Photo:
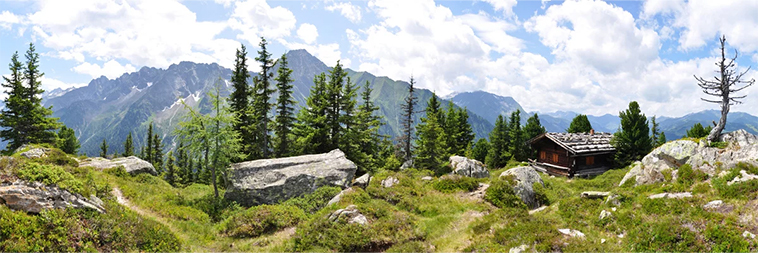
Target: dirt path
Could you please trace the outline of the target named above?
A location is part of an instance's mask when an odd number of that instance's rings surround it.
[[[171,224],[164,218],[157,214],[149,210],[145,210],[131,203],[128,199],[124,197],[120,189],[114,186],[111,193],[115,196],[118,203],[125,207],[126,207],[144,217],[152,218],[154,220],[166,226],[174,235],[178,236],[181,240],[186,242],[189,238],[183,234]]]

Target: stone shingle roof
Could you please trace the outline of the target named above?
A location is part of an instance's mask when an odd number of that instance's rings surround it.
[[[603,133],[599,132],[591,135],[588,133],[548,133],[538,136],[529,142],[532,143],[544,137],[548,138],[569,151],[574,154],[595,153],[603,153],[615,151],[615,148],[609,143],[614,134],[608,133]]]

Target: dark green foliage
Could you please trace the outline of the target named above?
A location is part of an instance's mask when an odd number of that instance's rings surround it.
[[[166,170],[164,174],[164,178],[168,184],[169,183],[172,186],[176,187],[177,183],[181,181],[181,180],[178,176],[177,169],[174,163],[175,161],[174,154],[173,156],[173,151],[169,151],[167,154],[167,159],[165,169],[166,167]]]
[[[665,132],[661,132],[659,136],[658,137],[657,142],[655,146],[656,147],[660,146],[666,143],[667,141],[665,134]]]
[[[285,205],[289,205],[294,206],[304,211],[308,215],[316,213],[319,210],[325,207],[328,202],[342,190],[338,187],[320,187],[312,193],[308,194],[295,198],[290,199],[281,204]]]
[[[749,244],[747,240],[741,235],[739,226],[731,226],[719,224],[710,224],[707,226],[704,234],[707,240],[713,242],[711,249],[712,252],[746,252],[750,251],[748,248]]]
[[[269,124],[271,120],[269,114],[273,105],[269,102],[272,95],[275,90],[271,88],[271,83],[273,79],[273,71],[271,71],[274,63],[267,49],[268,42],[262,36],[259,44],[260,50],[257,57],[255,59],[260,65],[261,70],[253,80],[254,84],[254,88],[252,91],[252,115],[253,129],[249,130],[254,134],[254,152],[260,152],[261,158],[268,158],[269,156],[271,145],[269,138]]]
[[[284,157],[290,155],[292,151],[291,145],[293,141],[293,137],[291,131],[295,121],[294,112],[296,102],[292,96],[293,90],[292,82],[294,81],[291,77],[293,70],[289,69],[286,54],[283,54],[278,62],[279,66],[276,79],[276,85],[279,96],[278,95],[276,106],[276,114],[274,130],[276,138],[274,142],[274,148],[275,156],[280,157]]]
[[[400,146],[404,162],[412,159],[412,152],[413,146],[412,142],[413,134],[413,116],[415,112],[415,107],[417,102],[417,98],[414,93],[414,89],[415,81],[411,75],[410,82],[408,88],[408,95],[401,106],[401,117],[400,119],[402,131],[402,135],[398,139],[398,143]]]
[[[153,143],[153,122],[150,122],[146,138],[146,146],[142,148],[141,157],[142,159],[151,163],[152,163],[153,159],[153,154],[154,154],[153,150],[152,150],[154,146]]]
[[[488,153],[490,149],[490,145],[486,138],[481,138],[475,143],[471,153],[472,153],[472,157],[468,157],[479,161],[484,162]]]
[[[590,121],[589,121],[587,116],[583,114],[579,114],[574,118],[570,124],[569,128],[566,131],[569,133],[589,133],[592,128]]]
[[[217,222],[222,221],[226,219],[230,216],[237,213],[243,209],[237,202],[233,201],[223,198],[216,198],[213,194],[209,194],[194,200],[187,204],[191,205],[190,206],[202,211],[208,215],[212,222]]]
[[[22,126],[23,108],[26,102],[23,96],[25,89],[23,84],[24,74],[24,66],[18,59],[18,52],[14,52],[9,65],[10,72],[9,77],[3,76],[4,81],[1,87],[6,88],[4,92],[8,95],[4,101],[5,107],[0,115],[0,126],[3,128],[0,131],[0,138],[9,141],[6,148],[7,151],[13,151],[29,141],[26,136],[18,132],[17,127]]]
[[[441,118],[444,114],[440,109],[440,105],[435,94],[427,104],[426,115],[417,126],[418,139],[416,152],[416,158],[414,161],[414,167],[431,170],[437,172],[441,171],[446,157],[448,153],[445,144],[448,137],[445,133],[440,122]]]
[[[485,160],[488,168],[492,169],[496,169],[505,166],[508,161],[511,157],[509,150],[510,139],[509,128],[501,114],[499,115],[496,121],[495,127],[490,134],[489,138],[490,142],[490,148]]]
[[[133,140],[131,132],[127,135],[127,137],[124,143],[124,152],[122,155],[123,157],[127,157],[135,155],[134,154],[134,149]]]
[[[104,138],[102,143],[100,147],[100,157],[107,158],[108,150],[108,145],[105,138]]]
[[[152,161],[150,161],[159,173],[163,172],[163,147],[160,136],[156,133],[153,137],[153,139],[152,143],[153,147],[149,150],[153,153],[151,154]]]
[[[537,113],[527,119],[527,123],[523,129],[525,136],[526,134],[525,140],[527,141],[532,139],[542,134],[547,132],[544,126],[542,126]],[[535,159],[537,155],[536,150],[533,150],[530,145],[526,144],[528,151],[528,158]]]
[[[652,150],[652,143],[649,134],[649,129],[647,119],[643,113],[641,113],[638,103],[635,101],[631,101],[628,109],[620,112],[619,116],[621,120],[621,131],[614,134],[611,143],[616,149],[615,159],[616,163],[622,166],[626,166],[634,161],[638,161]]]
[[[50,164],[62,166],[76,167],[79,165],[77,161],[68,156],[66,153],[61,150],[55,148],[51,148],[47,153],[47,157],[37,158],[36,160],[46,164]]]
[[[468,112],[465,108],[456,108],[451,100],[448,105],[447,112],[446,114],[440,112],[439,121],[445,131],[446,139],[446,146],[448,147],[450,155],[456,155],[463,156],[468,148],[472,145],[475,137],[471,125],[468,121],[469,117]]]
[[[432,184],[433,188],[438,191],[445,193],[449,193],[458,191],[462,190],[468,192],[472,191],[478,188],[479,182],[477,179],[469,177],[458,176],[454,176],[444,176],[439,179]]]
[[[272,233],[287,227],[293,226],[306,219],[306,214],[300,209],[294,206],[286,205],[260,205],[248,209],[224,220],[221,224],[221,232],[229,236],[241,238],[252,237],[256,237],[263,234]]]
[[[233,89],[229,98],[230,109],[234,116],[237,120],[233,126],[234,130],[240,135],[243,144],[241,152],[244,156],[239,160],[245,160],[253,154],[254,135],[248,126],[254,125],[254,122],[250,114],[251,106],[250,100],[251,92],[248,82],[250,75],[248,71],[246,47],[242,43],[236,51],[234,68],[231,79]]]
[[[656,116],[651,117],[650,126],[651,136],[650,134],[651,139],[651,143],[652,147],[657,147],[659,142],[660,136],[662,133],[658,132],[660,131],[659,123],[656,122]]]
[[[513,187],[515,183],[512,178],[506,178],[502,179],[499,179],[492,181],[490,187],[486,191],[484,199],[488,201],[494,205],[501,208],[526,208],[526,206],[520,198],[515,193]]]
[[[328,152],[328,135],[326,123],[326,113],[327,105],[326,100],[327,92],[326,75],[323,73],[314,77],[314,85],[311,87],[310,94],[306,101],[306,107],[302,108],[298,114],[297,119],[293,133],[297,136],[298,154],[307,154]]]
[[[529,148],[526,142],[528,140],[525,132],[521,129],[520,120],[520,111],[517,110],[511,113],[509,120],[509,139],[510,143],[509,148],[509,152],[514,160],[519,161],[526,161],[529,154]]]
[[[363,155],[362,159],[356,161],[359,170],[358,174],[369,173],[374,173],[381,163],[381,159],[389,157],[391,155],[381,156],[383,140],[387,137],[379,134],[379,128],[384,125],[380,119],[382,118],[375,113],[380,109],[370,100],[373,91],[368,80],[363,87],[363,92],[360,94],[362,102],[358,107],[358,112],[356,115],[356,125],[354,129],[358,139],[357,144],[359,148],[359,152]]]
[[[709,147],[713,147],[721,149],[723,149],[727,147],[729,143],[727,142],[718,142],[714,141],[709,144]]]
[[[71,252],[94,251],[102,252],[117,251],[144,251],[159,252],[178,251],[182,248],[179,239],[175,236],[165,227],[150,219],[145,219],[134,213],[126,210],[121,206],[111,201],[106,201],[105,208],[109,211],[104,214],[97,213],[93,211],[69,208],[65,210],[55,209],[43,212],[39,215],[29,215],[23,212],[11,210],[0,204],[0,251],[7,252]]]
[[[32,181],[40,182],[46,185],[56,185],[62,189],[65,189],[77,193],[83,193],[83,183],[77,179],[71,174],[59,166],[45,164],[41,164],[34,162],[28,162],[18,169],[16,175],[21,179]]]
[[[712,129],[712,126],[703,127],[700,123],[697,123],[693,125],[694,126],[685,132],[687,133],[686,137],[699,139],[708,136],[708,135]]]
[[[56,146],[63,151],[68,154],[76,154],[80,146],[78,139],[76,138],[74,130],[70,128],[67,128],[64,124],[61,128],[58,133],[58,142]]]

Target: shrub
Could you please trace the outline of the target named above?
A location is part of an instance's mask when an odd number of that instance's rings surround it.
[[[677,182],[687,187],[692,185],[697,182],[703,181],[707,179],[708,175],[703,172],[699,170],[693,170],[689,163],[681,166],[678,170],[677,177]]]
[[[328,202],[342,190],[338,187],[320,187],[313,192],[299,197],[290,199],[284,202],[283,204],[291,205],[301,209],[307,214],[312,214],[325,207]]]
[[[475,234],[486,234],[493,228],[493,224],[498,226],[494,228],[493,240],[506,248],[515,247],[524,244],[529,245],[533,245],[538,252],[544,252],[553,250],[557,245],[558,239],[562,238],[554,226],[556,222],[543,216],[530,216],[526,210],[521,208],[503,208],[484,217],[481,221],[475,222],[472,228]],[[466,249],[466,251],[474,250],[476,247]]]
[[[118,167],[107,168],[102,171],[108,174],[123,178],[126,178],[131,177],[131,173],[130,175],[123,166],[116,166]]]
[[[292,205],[260,205],[248,209],[226,219],[220,224],[222,233],[229,236],[241,238],[248,237],[256,237],[263,234],[274,232],[287,227],[293,226],[306,219],[306,215],[304,211]]]
[[[728,142],[711,142],[709,146],[717,148],[722,149],[726,148],[728,146]]]
[[[53,165],[41,164],[34,162],[27,162],[17,172],[17,176],[22,179],[35,182],[40,182],[47,185],[57,185],[59,188],[64,189],[87,196],[84,191],[84,187],[82,182],[78,180],[71,174],[61,167]]]
[[[59,149],[55,148],[51,148],[47,153],[47,157],[41,158],[42,163],[53,164],[63,166],[78,167],[78,162],[67,155],[66,153]]]
[[[197,209],[202,211],[208,215],[212,222],[217,222],[226,219],[230,215],[237,212],[241,211],[243,209],[234,201],[228,200],[224,198],[216,198],[214,194],[210,193],[200,198],[191,201],[190,206]]]
[[[695,233],[681,226],[677,221],[669,219],[655,221],[641,224],[630,231],[629,238],[632,251],[643,252],[649,252],[653,251],[660,252],[697,252],[704,251],[703,246],[698,241]]]
[[[732,227],[719,224],[709,224],[705,231],[705,236],[707,240],[711,242],[711,252],[748,252],[748,244],[738,231],[740,231],[739,228]]]
[[[498,207],[503,208],[509,207],[514,208],[526,208],[526,206],[520,198],[520,197],[516,195],[513,186],[515,185],[514,181],[512,177],[508,177],[504,179],[498,179],[492,182],[489,188],[487,188],[484,198],[486,200]]]
[[[545,191],[545,186],[544,188],[542,184],[535,182],[532,186],[535,193],[535,198],[539,206],[540,205],[550,205],[550,200],[549,200]],[[546,183],[546,186],[549,187],[549,184]]]
[[[440,178],[432,184],[433,188],[438,191],[445,193],[449,193],[454,192],[461,190],[469,192],[474,190],[478,188],[479,183],[477,179],[469,177],[465,177],[457,175],[452,175],[448,176],[444,176]]]

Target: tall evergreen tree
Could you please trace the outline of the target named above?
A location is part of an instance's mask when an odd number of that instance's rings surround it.
[[[261,49],[255,59],[260,65],[261,72],[254,79],[254,86],[252,104],[253,102],[253,119],[257,127],[254,131],[255,135],[255,141],[257,145],[256,149],[260,151],[262,158],[268,158],[270,153],[269,126],[270,120],[269,115],[272,105],[269,101],[272,95],[275,90],[271,89],[271,82],[273,79],[273,61],[270,54],[267,49],[267,41],[262,36],[259,45]]]
[[[9,68],[10,72],[9,77],[3,76],[4,81],[2,85],[7,96],[4,103],[5,107],[0,115],[0,138],[8,141],[6,151],[12,151],[29,142],[26,133],[28,128],[23,123],[22,118],[24,115],[25,98],[23,97],[25,90],[23,82],[24,78],[24,66],[18,59],[18,52],[13,54]]]
[[[495,126],[489,136],[490,142],[490,148],[485,160],[486,165],[491,169],[496,169],[501,168],[506,165],[508,160],[510,160],[511,156],[509,152],[509,132],[508,125],[502,115],[498,115],[498,117],[496,120]]]
[[[659,129],[659,123],[656,122],[656,116],[653,116],[651,119],[650,125],[651,135],[651,143],[653,147],[656,147],[658,142],[659,134],[660,136]]]
[[[541,134],[546,133],[546,130],[544,126],[542,126],[537,113],[534,113],[531,117],[527,119],[527,123],[523,129],[525,136],[526,141],[533,139]],[[534,150],[527,144],[528,154],[528,158],[536,158],[536,150]]]
[[[157,133],[155,135],[154,133],[152,144],[153,144],[152,151],[152,161],[150,161],[153,165],[159,172],[163,172],[163,146],[161,143],[161,139]]]
[[[57,147],[63,151],[68,154],[73,154],[75,155],[80,147],[80,144],[77,138],[76,138],[74,130],[70,128],[67,128],[64,124],[61,128],[58,133],[58,142]]]
[[[512,111],[509,121],[509,135],[510,143],[509,150],[512,158],[518,161],[526,161],[529,153],[528,151],[528,147],[526,143],[526,135],[522,129],[520,123],[520,110]]]
[[[712,126],[704,127],[699,123],[695,123],[691,129],[686,130],[686,136],[684,137],[693,138],[697,138],[695,139],[706,137],[711,132],[712,128]]]
[[[100,157],[107,158],[108,150],[108,145],[105,138],[104,138],[102,143],[100,147],[101,151],[100,153]]]
[[[329,149],[339,148],[340,139],[342,132],[341,117],[342,107],[345,103],[342,97],[344,94],[343,92],[344,80],[347,75],[339,61],[338,61],[336,65],[329,73],[329,81],[327,85],[326,93],[327,113],[326,121],[329,133]]]
[[[35,50],[33,43],[31,43],[26,53],[26,65],[24,75],[27,85],[23,91],[24,106],[23,107],[24,111],[22,119],[23,125],[28,128],[28,132],[19,134],[26,134],[30,143],[46,143],[55,144],[56,138],[56,130],[60,128],[60,124],[57,118],[52,118],[52,107],[46,108],[42,106],[42,100],[40,95],[45,91],[41,89],[41,79],[44,74],[39,69],[39,55]]]
[[[121,155],[124,157],[134,156],[134,151],[133,140],[131,132],[127,135],[127,137],[124,143],[124,153]]]
[[[255,142],[254,135],[251,131],[256,130],[249,127],[255,125],[254,121],[250,114],[251,107],[250,98],[252,93],[248,81],[250,75],[248,71],[246,47],[242,43],[240,48],[236,50],[235,59],[235,64],[231,79],[233,91],[231,93],[229,99],[229,103],[232,111],[237,120],[233,127],[239,133],[242,140],[242,153],[245,157],[240,160],[244,160],[252,157],[255,152],[254,147]]]
[[[177,169],[175,163],[175,159],[173,153],[173,151],[169,151],[167,154],[166,167],[165,165],[166,170],[164,178],[170,185],[176,187],[177,183],[181,181],[181,178],[178,177]]]
[[[638,103],[635,101],[631,101],[628,109],[619,113],[621,121],[621,131],[614,134],[611,143],[616,149],[615,159],[618,164],[622,166],[626,166],[632,162],[640,160],[651,151],[652,147],[647,119],[643,113],[641,113]]]
[[[153,162],[153,153],[154,155],[153,146],[154,148],[153,141],[153,122],[150,122],[148,129],[146,140],[146,146],[142,149],[141,156],[142,159],[151,163]]]
[[[660,136],[659,137],[655,146],[656,147],[660,146],[666,143],[667,141],[666,139],[665,132],[661,132]]]
[[[211,104],[212,113],[208,115],[203,115],[199,113],[191,107],[183,103],[185,107],[189,112],[184,121],[180,122],[178,127],[175,132],[180,142],[188,143],[188,149],[197,154],[202,154],[202,167],[196,171],[202,171],[211,175],[203,175],[203,177],[207,177],[214,187],[214,194],[215,198],[219,198],[217,182],[218,180],[217,171],[225,175],[225,170],[232,161],[240,157],[240,137],[238,132],[234,131],[233,126],[236,119],[228,106],[220,96],[221,89],[220,78],[215,85],[213,90],[208,94]]]
[[[373,90],[370,86],[370,82],[366,81],[361,94],[362,103],[358,108],[358,112],[356,116],[356,125],[355,130],[359,136],[358,146],[360,147],[360,152],[365,155],[364,159],[357,162],[360,171],[373,173],[375,168],[379,166],[380,153],[382,150],[381,144],[383,137],[379,133],[379,129],[382,125],[381,118],[374,113],[380,109],[371,100]]]
[[[472,156],[468,158],[471,158],[481,162],[485,162],[486,161],[486,157],[490,149],[490,143],[484,138],[480,138],[474,145],[472,149],[471,155]]]
[[[434,93],[427,104],[426,116],[421,118],[421,122],[417,126],[418,142],[416,152],[416,158],[414,161],[414,166],[434,171],[438,174],[442,174],[442,168],[447,154],[446,141],[447,136],[439,122],[440,115],[441,115],[440,105],[435,94]]]
[[[327,86],[325,73],[314,76],[314,86],[311,87],[310,94],[306,101],[306,107],[302,108],[298,114],[297,121],[293,130],[294,135],[297,136],[297,154],[307,154],[328,152],[328,131],[326,122],[327,118],[326,114],[327,110],[326,92]]]
[[[589,133],[592,128],[590,121],[589,121],[587,116],[583,114],[580,114],[575,117],[570,124],[569,128],[566,131],[569,133]]]
[[[277,84],[276,85],[279,96],[277,97],[275,125],[274,129],[276,138],[274,144],[275,156],[280,157],[288,156],[292,153],[291,146],[293,139],[291,132],[295,122],[294,111],[294,106],[296,102],[292,96],[293,90],[292,81],[293,83],[292,74],[293,70],[289,69],[286,54],[283,54],[278,62],[279,66],[276,79]]]
[[[447,146],[450,150],[450,154],[460,155],[464,155],[467,148],[471,146],[475,137],[473,130],[468,120],[469,116],[467,110],[463,108],[456,108],[452,102],[449,102],[446,116],[442,115],[439,117],[445,131],[446,135]]]
[[[414,88],[415,80],[411,75],[410,82],[408,89],[408,95],[401,106],[401,119],[400,119],[402,135],[399,138],[399,143],[401,146],[401,150],[403,153],[403,159],[407,161],[412,159],[412,150],[413,146],[412,142],[413,134],[413,116],[415,112],[415,107],[417,102],[417,98],[414,93]]]
[[[361,136],[357,128],[356,130],[357,120],[357,111],[356,107],[357,103],[357,86],[351,82],[351,78],[347,77],[340,98],[340,107],[339,124],[341,127],[338,133],[339,139],[338,144],[339,144],[338,148],[344,151],[349,159],[356,161],[365,159],[365,154],[362,153],[359,145]]]

